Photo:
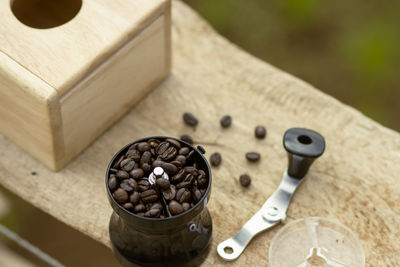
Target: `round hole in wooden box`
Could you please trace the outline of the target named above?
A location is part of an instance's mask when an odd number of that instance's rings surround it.
[[[56,27],[66,23],[71,20],[77,15],[81,8],[82,4],[82,0],[11,0],[10,4],[12,12],[19,21],[24,24],[30,27],[40,29],[46,29]]]

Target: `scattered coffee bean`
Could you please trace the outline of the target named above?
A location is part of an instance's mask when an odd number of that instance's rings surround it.
[[[255,129],[255,137],[259,139],[264,139],[266,136],[266,128],[263,126],[257,126]]]
[[[128,199],[128,193],[124,190],[122,188],[118,188],[113,194],[114,199],[119,203],[125,203]]]
[[[169,210],[172,215],[177,215],[183,212],[184,210],[184,209],[181,204],[174,200],[173,200],[169,202],[168,208]]]
[[[134,191],[129,197],[129,201],[133,204],[135,205],[139,203],[140,197],[139,193],[136,191]]]
[[[180,139],[185,142],[191,145],[193,145],[193,141],[192,137],[186,134],[182,134],[184,135],[181,135]]]
[[[160,160],[155,160],[154,162],[153,160],[152,167],[152,168],[161,167],[164,162]]]
[[[186,125],[190,126],[194,127],[198,125],[198,119],[191,113],[187,112],[183,114],[183,119]]]
[[[129,173],[125,171],[121,170],[120,170],[116,172],[115,176],[120,180],[126,179],[129,178]]]
[[[135,179],[139,179],[143,177],[144,176],[144,172],[143,169],[139,168],[135,168],[137,169],[134,169],[129,173],[131,177]]]
[[[231,125],[232,119],[233,118],[229,115],[227,115],[223,116],[220,120],[220,123],[223,128],[227,128]]]
[[[246,158],[248,161],[255,162],[260,160],[260,154],[256,152],[250,152],[246,153]]]
[[[176,160],[180,162],[182,166],[186,164],[186,157],[183,155],[178,155],[176,158]]]
[[[166,190],[170,188],[170,184],[169,180],[165,179],[160,178],[162,179],[157,179],[156,182],[157,187],[163,190]]]
[[[118,181],[115,175],[113,174],[111,175],[110,176],[108,182],[109,189],[112,191],[116,190],[118,187],[119,186]]]
[[[246,174],[242,174],[239,179],[240,183],[243,187],[248,187],[251,183],[251,178],[250,176]]]
[[[129,192],[133,192],[131,191],[137,190],[138,185],[136,181],[134,179],[130,178],[131,179],[125,179],[121,182],[120,187],[125,190],[125,191],[129,193]]]
[[[222,160],[221,154],[217,152],[216,152],[212,154],[211,154],[210,158],[210,162],[212,166],[216,167],[220,165]]]
[[[150,203],[154,202],[158,199],[158,195],[156,191],[154,189],[150,189],[141,193],[141,197],[142,201],[146,203]]]

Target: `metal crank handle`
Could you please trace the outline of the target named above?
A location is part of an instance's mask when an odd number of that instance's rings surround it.
[[[279,223],[279,221],[273,222],[269,222],[264,219],[262,215],[262,210],[259,210],[233,237],[226,240],[222,242],[218,245],[217,250],[218,254],[225,260],[229,261],[233,261],[239,257],[250,242],[256,235],[274,226]]]
[[[298,187],[304,179],[303,179],[314,160],[323,154],[325,147],[325,142],[323,137],[318,133],[311,130],[300,128],[293,128],[286,131],[284,135],[283,142],[284,147],[288,153],[288,167],[277,190],[272,195],[264,204],[262,208],[232,237],[220,243],[217,248],[218,253],[224,260],[231,261],[237,259],[241,254],[254,236],[278,224],[286,218],[286,213],[292,197]]]

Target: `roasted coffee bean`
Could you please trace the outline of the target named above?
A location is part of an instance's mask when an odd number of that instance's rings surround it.
[[[149,163],[152,156],[151,157],[151,152],[149,151],[145,151],[142,155],[141,159],[140,160],[140,165],[143,166],[143,164],[148,163]]]
[[[132,150],[137,149],[138,145],[138,143],[136,143],[132,145],[128,148],[128,150]]]
[[[197,169],[195,167],[191,166],[187,166],[182,169],[186,172],[184,173],[193,173],[197,171]]]
[[[152,157],[156,157],[157,155],[154,148],[152,148],[151,147],[150,152],[152,156]]]
[[[150,164],[146,163],[145,162],[142,166],[142,168],[145,173],[145,174],[149,174],[153,170]]]
[[[197,185],[201,188],[203,188],[207,186],[208,182],[206,178],[206,177],[201,174],[197,177]]]
[[[156,203],[151,204],[150,209],[157,209],[162,210],[163,208],[162,204],[160,202],[156,202]]]
[[[206,189],[200,189],[201,194],[204,195],[206,191]]]
[[[178,172],[178,168],[174,165],[173,164],[164,162],[161,166],[167,174],[172,175],[176,174]]]
[[[160,216],[160,209],[150,209],[149,211],[145,212],[144,217],[146,217],[155,218]]]
[[[187,202],[190,200],[191,196],[191,194],[189,190],[185,188],[182,188],[178,190],[176,194],[176,200],[180,202],[180,203]]]
[[[143,212],[136,213],[137,216],[144,217],[145,213],[144,212]]]
[[[243,187],[248,187],[251,183],[251,178],[250,176],[246,174],[242,174],[239,179],[240,183]]]
[[[246,158],[248,161],[255,162],[260,160],[260,154],[256,152],[247,152],[246,154]]]
[[[170,162],[170,164],[174,165],[177,169],[177,171],[182,167],[182,163],[179,161],[175,160],[175,161]]]
[[[156,184],[158,188],[165,190],[166,190],[170,187],[170,183],[169,180],[161,178],[160,178],[156,180]]]
[[[181,147],[183,148],[179,149],[178,154],[181,155],[187,155],[189,153],[190,149],[187,147]]]
[[[134,206],[132,203],[128,202],[124,204],[123,203],[123,208],[127,209],[128,210],[133,210]]]
[[[143,169],[139,168],[136,168],[134,169],[129,173],[131,177],[135,179],[139,179],[143,177],[145,173],[144,173]]]
[[[114,162],[113,168],[119,168],[120,166],[121,161],[122,163],[122,159],[123,161],[125,157],[122,155],[122,157],[121,155],[115,163]]]
[[[194,175],[192,174],[194,173],[190,173],[185,176],[184,180],[177,185],[177,188],[187,188],[191,187],[195,179]]]
[[[124,190],[122,188],[118,188],[113,194],[113,196],[116,201],[120,203],[125,203],[128,199],[128,193]]]
[[[164,162],[160,160],[155,160],[154,162],[153,160],[152,166],[153,168],[160,167],[161,167]]]
[[[216,152],[212,154],[211,154],[210,158],[210,162],[212,166],[216,167],[220,165],[222,160],[221,154],[217,152]]]
[[[113,174],[111,174],[108,180],[108,185],[110,190],[113,191],[117,189],[119,185],[118,182],[118,181],[115,175]]]
[[[193,145],[193,140],[191,136],[186,134],[182,134],[184,135],[181,135],[180,139],[185,142],[191,145]]]
[[[169,200],[171,200],[175,198],[176,194],[176,187],[174,185],[170,185],[170,188],[164,191],[163,190],[163,195],[164,199],[168,201]]]
[[[200,189],[199,191],[198,189],[194,191],[193,194],[193,199],[194,199],[196,203],[201,200],[202,195],[200,191]]]
[[[175,184],[180,183],[185,177],[185,170],[183,169],[181,169],[178,173],[170,178],[171,182]]]
[[[130,158],[135,161],[139,161],[141,157],[141,153],[138,150],[134,149],[132,150],[128,150],[125,155],[126,155],[126,157]]]
[[[146,208],[144,204],[139,204],[135,206],[134,207],[134,212],[136,213],[145,212],[146,210]]]
[[[173,200],[169,203],[168,208],[169,210],[172,215],[177,215],[183,212],[184,210],[181,204],[174,200]]]
[[[178,150],[181,148],[181,144],[179,143],[180,142],[174,139],[169,138],[165,140],[168,142]]]
[[[193,127],[197,126],[199,121],[198,120],[192,113],[186,112],[183,115],[183,119],[184,123],[188,125],[188,126],[192,126]]]
[[[231,125],[232,119],[233,118],[229,115],[227,115],[223,116],[220,120],[220,124],[223,128],[227,128]]]
[[[182,206],[185,212],[186,211],[189,209],[191,208],[189,207],[191,207],[189,203],[185,202],[181,204],[183,205]]]
[[[262,139],[266,137],[266,128],[263,126],[257,126],[255,129],[255,137],[259,139]]]
[[[164,151],[165,152],[160,155],[160,158],[165,161],[171,161],[177,154],[177,149],[174,147],[169,147],[168,149]]]
[[[161,143],[156,147],[156,153],[159,155],[161,155],[170,147],[170,143],[169,143],[165,141]]]
[[[133,160],[129,158],[128,158],[124,160],[123,160],[120,165],[122,170],[124,170],[128,172],[129,172],[134,168],[135,164],[134,160]]]
[[[157,147],[160,142],[158,139],[150,139],[148,142],[149,145],[153,148]]]
[[[120,187],[126,191],[127,192],[131,192],[135,190],[137,190],[138,185],[137,183],[134,179],[130,178],[129,179],[125,179],[121,182]]]
[[[183,155],[178,155],[175,159],[175,160],[180,162],[183,167],[186,163],[186,157]]]
[[[129,197],[129,201],[133,204],[135,205],[139,203],[140,197],[139,193],[136,191],[134,191]]]
[[[120,170],[114,175],[120,180],[121,180],[129,178],[129,173],[125,171],[121,170]]]
[[[154,189],[150,189],[141,193],[141,197],[142,201],[146,203],[150,203],[154,202],[158,199],[158,195],[156,191]]]
[[[137,147],[140,152],[144,152],[150,150],[151,146],[146,142],[140,142],[139,144],[138,142],[138,147]]]
[[[147,179],[142,179],[138,181],[138,186],[137,188],[139,192],[142,192],[148,190],[150,188],[150,184]]]

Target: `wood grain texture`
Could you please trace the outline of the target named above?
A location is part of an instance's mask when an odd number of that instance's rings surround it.
[[[61,98],[61,112],[63,123],[64,157],[60,165],[64,165],[78,154],[125,113],[165,78],[170,71],[169,62],[170,51],[167,50],[168,34],[165,29],[166,25],[170,25],[167,16],[161,15],[139,35],[118,51],[72,90]]]
[[[108,246],[108,221],[112,211],[107,201],[104,180],[106,165],[117,150],[127,143],[139,138],[152,135],[178,136],[183,133],[190,133],[197,142],[206,148],[208,157],[212,152],[219,151],[223,157],[223,164],[213,171],[213,189],[209,205],[214,227],[213,240],[203,266],[229,265],[236,266],[267,266],[269,243],[281,225],[255,238],[240,258],[232,263],[225,262],[217,256],[216,245],[232,235],[257,211],[278,185],[287,163],[286,154],[282,146],[283,132],[289,128],[299,126],[314,129],[325,136],[327,144],[326,153],[314,163],[304,183],[297,192],[288,211],[287,222],[310,216],[320,216],[337,220],[351,228],[360,239],[366,252],[367,266],[400,266],[400,176],[400,135],[367,118],[357,111],[320,92],[311,86],[249,55],[219,36],[195,13],[179,1],[173,1],[173,71],[171,77],[149,95],[67,167],[58,173],[51,172],[3,136],[0,137],[0,183],[28,201],[64,222]],[[181,116],[184,111],[191,111],[199,117],[200,123],[195,131],[183,125]],[[254,127],[260,123],[268,127],[268,136],[266,140],[256,140],[253,136]],[[243,155],[250,150],[260,151],[262,158],[258,164],[247,163]],[[246,172],[254,178],[249,189],[240,188],[237,176]],[[219,125],[219,118],[225,114],[231,114],[233,118],[232,128],[222,129]],[[30,176],[31,171],[36,171],[38,175]]]
[[[0,28],[0,50],[56,89],[61,97],[70,90],[73,86],[90,73],[102,62],[106,60],[116,50],[130,40],[146,27],[157,17],[163,13],[170,0],[85,0],[78,15],[67,23],[58,27],[44,30],[31,28],[21,23],[12,13],[10,6],[10,1],[0,1],[0,15],[1,19]]]
[[[51,168],[56,169],[58,160],[63,157],[63,138],[61,135],[61,118],[58,93],[54,89],[11,59],[6,55],[0,51],[0,132],[8,136],[25,150],[46,164]]]

